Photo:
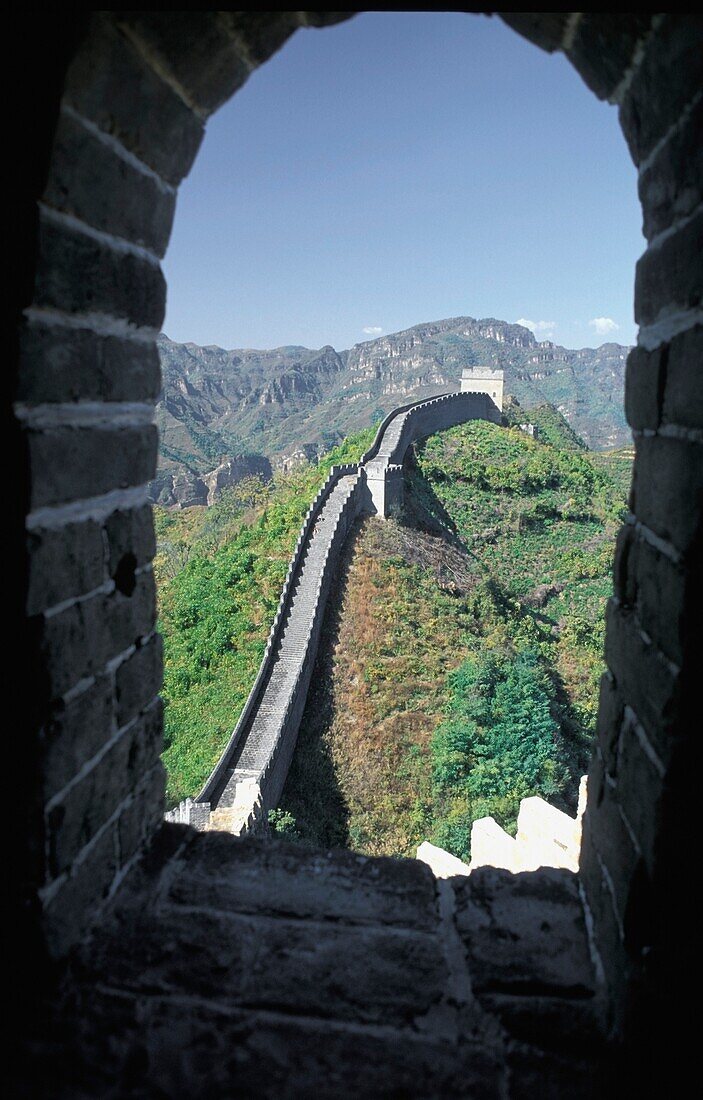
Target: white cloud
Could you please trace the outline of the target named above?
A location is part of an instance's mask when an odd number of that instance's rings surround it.
[[[554,331],[557,326],[556,322],[543,320],[537,321],[532,321],[524,318],[520,318],[515,323],[531,330],[535,336],[541,336],[544,338],[550,338],[554,335]]]
[[[362,331],[366,334],[372,336],[377,336],[383,332],[383,328],[379,326],[365,326]]]
[[[598,317],[589,321],[589,325],[593,326],[598,336],[606,336],[613,332],[618,330],[620,326],[611,318],[607,317]]]

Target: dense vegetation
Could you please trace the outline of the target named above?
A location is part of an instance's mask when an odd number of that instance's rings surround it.
[[[357,461],[374,436],[371,428],[332,450],[319,465],[277,477],[271,485],[265,485],[257,478],[247,478],[211,508],[193,508],[180,511],[155,510],[158,544],[156,568],[159,585],[160,625],[165,645],[165,763],[168,774],[168,803],[196,794],[224,747],[253,683],[277,605],[288,562],[306,511],[333,463]]]
[[[282,803],[287,829],[318,843],[346,843],[374,854],[413,854],[418,841],[428,838],[467,858],[471,821],[489,813],[511,831],[522,796],[539,793],[566,809],[574,809],[578,778],[585,767],[594,726],[602,653],[604,604],[608,594],[614,534],[622,512],[630,470],[629,455],[591,455],[554,410],[531,410],[528,417],[556,446],[484,423],[472,423],[431,438],[417,451],[416,466],[408,480],[407,507],[399,522],[366,521],[349,556],[347,582],[328,630],[329,657],[322,653],[318,688],[303,721],[300,743]]]
[[[613,539],[623,508],[631,468],[630,455],[589,453],[554,408],[512,409],[509,418],[538,425],[537,441],[517,429],[476,422],[433,437],[417,448],[406,479],[406,506],[397,521],[362,520],[345,551],[339,585],[326,618],[321,649],[289,779],[273,824],[280,832],[325,845],[346,845],[373,854],[413,855],[420,840],[431,839],[466,859],[472,821],[489,813],[510,831],[522,796],[538,793],[571,810],[593,731],[602,654],[604,604],[609,592]],[[370,430],[348,440],[321,463],[263,485],[258,478],[246,479],[212,508],[157,513],[161,622],[166,644],[166,762],[171,802],[196,793],[224,746],[255,676],[299,524],[330,463],[356,460],[374,434]]]

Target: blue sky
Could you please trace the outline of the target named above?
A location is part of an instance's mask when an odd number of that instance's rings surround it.
[[[635,342],[632,303],[634,263],[644,249],[634,169],[619,129],[616,109],[595,99],[564,57],[546,55],[493,18],[455,13],[366,13],[332,29],[299,31],[211,120],[196,165],[180,190],[174,231],[164,265],[169,288],[165,332],[175,340],[232,347],[271,347],[289,344],[346,346],[418,323],[458,315],[532,322],[538,337],[573,347]]]

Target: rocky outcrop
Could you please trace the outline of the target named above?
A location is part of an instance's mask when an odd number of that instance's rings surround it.
[[[289,469],[300,460],[301,440],[315,459],[347,435],[383,418],[395,406],[455,389],[465,368],[503,369],[506,387],[526,409],[547,403],[556,406],[586,443],[595,449],[622,445],[630,439],[623,412],[624,367],[628,349],[615,344],[572,351],[548,341],[538,342],[529,329],[493,318],[455,317],[419,325],[355,345],[351,350],[338,352],[330,344],[316,350],[291,345],[267,351],[179,345],[162,336],[159,341],[164,382],[163,394],[156,411],[161,435],[164,468],[180,462],[200,476],[212,469],[215,457],[236,455],[243,450],[266,455],[274,463]]]
[[[272,468],[269,460],[262,456],[238,456],[227,459],[212,471],[201,478],[207,489],[207,504],[212,505],[218,498],[223,490],[233,487],[247,477],[257,476],[266,482],[272,478]]]
[[[212,505],[219,497],[223,490],[233,487],[248,476],[257,476],[268,482],[272,476],[271,464],[267,458],[260,456],[239,455],[225,460],[213,470],[201,475],[187,468],[166,470],[159,473],[149,487],[149,500],[162,506],[183,508],[198,505]]]

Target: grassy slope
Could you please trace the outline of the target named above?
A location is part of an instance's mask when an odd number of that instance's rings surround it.
[[[165,655],[164,699],[166,704],[164,762],[168,772],[167,797],[170,804],[196,794],[218,758],[238,718],[256,674],[278,602],[287,567],[305,512],[332,464],[356,460],[373,439],[374,429],[369,429],[334,449],[320,464],[277,479],[269,489],[250,479],[247,491],[230,494],[212,508],[168,512],[156,508],[158,551],[156,562],[160,615],[159,627],[164,637]]]
[[[573,804],[577,779],[585,764],[594,724],[602,648],[604,603],[609,593],[613,542],[631,468],[629,456],[597,456],[578,450],[578,441],[553,422],[548,436],[558,447],[538,443],[520,432],[477,422],[431,438],[417,453],[417,467],[409,478],[406,513],[401,522],[365,521],[348,556],[341,596],[331,607],[316,675],[317,682],[303,720],[299,745],[281,805],[302,838],[325,844],[345,844],[373,854],[413,854],[418,841],[430,837],[464,855],[470,818],[490,811],[510,828],[524,784],[514,782],[506,796],[487,801],[469,793],[464,781],[452,786],[437,781],[437,761],[442,732],[461,701],[457,684],[446,671],[492,659],[507,667],[523,653],[533,655],[548,692],[544,696],[558,734],[552,755],[559,782],[541,788],[565,808]]]

